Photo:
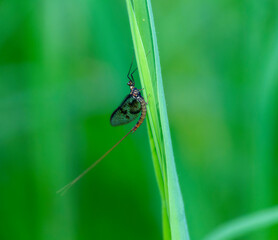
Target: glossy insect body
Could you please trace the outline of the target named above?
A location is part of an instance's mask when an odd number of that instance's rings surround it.
[[[133,98],[134,98],[140,103],[141,107],[141,115],[138,121],[134,127],[133,127],[132,131],[135,132],[143,122],[146,116],[146,110],[147,112],[146,106],[147,104],[144,99],[141,95],[140,91],[132,85],[133,86],[130,86],[131,91],[130,95],[131,94]]]
[[[130,93],[124,100],[121,104],[112,114],[110,120],[111,125],[113,126],[117,126],[129,123],[139,116],[140,112],[142,114],[141,115],[138,121],[131,131],[134,133],[143,122],[146,116],[146,104],[147,104],[141,94],[139,89],[135,88],[135,83],[131,79],[128,83],[128,84],[130,88]],[[132,79],[133,79],[132,73],[131,75]]]
[[[130,87],[130,91],[129,95],[125,98],[118,108],[112,113],[110,120],[111,126],[117,126],[129,123],[135,119],[142,113],[138,121],[132,129],[120,140],[101,157],[76,178],[71,182],[57,192],[62,194],[66,192],[70,188],[81,178],[99,163],[103,159],[119,144],[131,133],[135,132],[143,122],[146,116],[146,106],[147,104],[139,91],[143,90],[135,88],[135,84],[133,74],[137,69],[137,68],[130,74],[132,62],[127,76],[129,80],[128,85]]]

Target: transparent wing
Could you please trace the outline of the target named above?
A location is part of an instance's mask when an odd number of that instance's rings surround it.
[[[141,110],[141,106],[140,102],[139,102],[130,95],[128,95],[121,104],[112,114],[110,120],[111,125],[113,126],[117,126],[121,125],[126,124],[132,121],[140,115]]]

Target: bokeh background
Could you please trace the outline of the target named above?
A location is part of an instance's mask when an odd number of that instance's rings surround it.
[[[56,1],[2,0],[0,6],[0,239],[71,240],[104,239],[162,239],[160,198],[154,174],[145,122],[135,134],[130,136],[109,155],[106,159],[62,197],[54,192],[74,178],[120,139],[133,125],[112,128],[109,123],[110,115],[128,93],[126,76],[133,54],[133,48],[125,1],[105,0]],[[230,220],[278,204],[277,184],[278,154],[277,145],[278,127],[277,95],[278,67],[278,5],[276,0],[210,1],[182,0],[168,1],[152,0],[169,118],[177,169],[184,200],[189,230],[193,240],[202,238],[217,227]],[[258,231],[239,239],[278,239],[278,227],[274,226],[262,231]],[[137,75],[137,86],[141,85]]]

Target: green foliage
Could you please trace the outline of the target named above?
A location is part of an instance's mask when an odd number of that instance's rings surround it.
[[[277,188],[278,96],[278,11],[277,0],[259,1],[224,1],[220,0],[204,1],[170,1],[152,0],[152,11],[148,1],[134,1],[133,8],[144,51],[135,48],[141,76],[146,91],[145,98],[149,100],[147,121],[112,152],[102,163],[79,182],[62,198],[54,192],[78,175],[124,136],[134,126],[110,127],[109,116],[129,92],[126,75],[134,52],[125,1],[105,0],[57,1],[5,0],[0,3],[0,218],[0,239],[72,240],[107,239],[159,240],[172,234],[172,227],[179,228],[179,224],[171,224],[171,198],[170,175],[167,171],[173,148],[175,155],[176,171],[179,179],[190,237],[197,240],[225,233],[225,237],[249,240],[276,240],[278,235],[276,207],[278,200]],[[163,76],[163,83],[167,104],[169,126],[165,112],[165,104],[160,79],[160,65]],[[151,162],[150,156],[155,151],[158,159]],[[140,85],[139,77],[135,75],[136,87]],[[160,63],[155,45],[158,40]],[[168,126],[171,130],[171,139],[167,132]],[[153,31],[153,12],[156,32]],[[150,137],[150,152],[147,131]],[[161,213],[161,195],[163,199]]]
[[[144,98],[148,98],[148,122],[149,136],[153,158],[157,179],[160,190],[162,201],[163,231],[164,235],[164,239],[189,239],[184,212],[184,208],[177,175],[173,153],[167,113],[163,87],[158,49],[153,16],[150,1],[133,1],[127,0],[127,5],[137,61],[142,85],[146,93]]]
[[[228,223],[227,223],[215,230],[209,235],[204,239],[206,240],[226,240],[233,239],[249,234],[254,231],[268,227],[273,226],[271,225],[277,224],[278,220],[278,207],[274,207],[274,208],[264,210],[254,214],[248,216],[244,216],[238,219],[236,219]]]

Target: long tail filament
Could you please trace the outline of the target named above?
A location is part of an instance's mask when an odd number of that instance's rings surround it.
[[[91,170],[99,163],[100,163],[102,159],[103,159],[119,144],[134,130],[132,129],[120,140],[111,148],[102,156],[90,166],[82,173],[72,181],[68,184],[56,192],[57,193],[63,195],[78,181],[86,174]]]

